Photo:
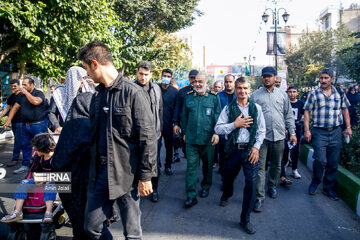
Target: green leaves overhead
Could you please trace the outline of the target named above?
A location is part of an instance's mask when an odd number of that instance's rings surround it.
[[[143,59],[153,61],[154,65],[174,67],[180,64],[188,50],[187,46],[168,34],[193,24],[195,17],[202,15],[196,8],[198,0],[185,1],[163,0],[154,1],[146,0],[120,0],[116,1],[104,0],[46,0],[41,1],[29,0],[1,0],[0,5],[0,64],[4,61],[14,62],[20,65],[22,70],[26,67],[26,71],[41,78],[46,82],[50,77],[57,81],[71,65],[78,64],[76,54],[81,47],[90,41],[95,39],[106,43],[110,48],[113,55],[115,66],[130,75],[135,73],[136,64]],[[171,49],[164,47],[164,41],[168,41]]]

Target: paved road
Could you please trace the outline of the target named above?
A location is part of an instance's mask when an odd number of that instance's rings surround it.
[[[218,205],[221,194],[220,175],[214,170],[213,185],[208,198],[204,199],[198,198],[199,203],[191,209],[184,209],[183,204],[185,199],[184,184],[186,163],[183,158],[182,161],[173,165],[174,175],[169,177],[162,173],[159,186],[160,198],[159,203],[153,203],[146,198],[141,200],[143,236],[144,240],[162,239],[166,240],[179,239],[183,240],[198,239],[280,239],[320,239],[353,240],[360,239],[360,218],[341,200],[335,202],[330,200],[320,193],[314,196],[308,195],[307,188],[311,178],[311,173],[300,163],[299,170],[302,175],[302,180],[293,180],[294,184],[288,188],[279,187],[279,197],[275,199],[266,198],[263,213],[252,213],[251,220],[256,227],[257,233],[251,236],[245,233],[239,226],[242,196],[242,191],[244,184],[244,178],[242,173],[237,177],[234,195],[230,200],[229,205],[225,208]],[[0,193],[0,218],[12,208],[11,194]],[[11,140],[5,144],[0,142],[0,162],[5,163],[11,156]],[[70,225],[57,230],[58,239],[71,239],[71,230]],[[111,226],[111,231],[116,239],[123,239],[121,223],[116,223]],[[19,181],[19,177],[9,173],[1,183]],[[4,239],[8,230],[6,224],[0,224],[0,239]],[[166,155],[162,151],[162,158]]]

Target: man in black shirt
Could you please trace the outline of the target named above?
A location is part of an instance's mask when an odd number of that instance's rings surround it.
[[[21,139],[23,151],[23,157],[22,166],[18,169],[13,172],[15,174],[19,174],[27,171],[30,161],[32,152],[31,141],[33,137],[39,133],[48,132],[46,124],[44,121],[45,113],[46,115],[45,102],[45,97],[43,92],[36,89],[35,88],[33,79],[29,77],[24,77],[20,91],[22,94],[14,105],[9,114],[9,117],[3,126],[10,126],[11,122],[14,117],[16,112],[20,109],[22,125],[21,135]]]
[[[19,161],[20,153],[22,149],[21,142],[21,125],[22,127],[20,111],[19,113],[18,111],[13,118],[11,122],[12,132],[13,130],[14,139],[13,156],[11,161],[7,163],[7,167],[11,167],[16,165]],[[10,85],[11,89],[13,92],[8,98],[7,102],[7,106],[2,112],[0,115],[0,119],[6,114],[10,111],[10,110],[15,104],[17,100],[21,95],[20,90],[20,83],[18,79],[12,79],[14,80],[10,80]]]
[[[151,177],[156,176],[156,135],[154,121],[150,106],[146,104],[149,98],[143,89],[117,71],[114,65],[110,50],[104,43],[93,41],[84,46],[77,55],[88,74],[95,83],[99,83],[92,98],[90,107],[91,151],[88,194],[85,216],[85,230],[92,239],[113,239],[106,223],[110,217],[115,201],[119,207],[126,239],[141,239],[142,235],[140,216],[140,196],[146,196],[152,193]]]
[[[157,202],[159,198],[158,189],[158,183],[159,179],[161,162],[160,161],[161,137],[162,131],[163,105],[160,87],[156,83],[151,82],[152,76],[152,64],[148,61],[141,61],[138,65],[137,76],[136,74],[137,80],[134,82],[142,88],[149,97],[149,102],[150,106],[153,116],[155,125],[156,137],[158,141],[157,162],[158,176],[151,178],[153,188],[153,192],[150,199],[154,202]],[[165,171],[168,175],[168,170],[166,167]]]
[[[192,85],[194,81],[196,76],[199,72],[196,70],[191,70],[189,73],[189,85],[179,90],[176,96],[175,106],[173,120],[173,133],[177,135],[180,134],[180,121],[183,105],[184,100],[187,92],[193,90],[193,85]],[[185,145],[183,142],[183,151],[185,155]],[[182,136],[181,139],[183,139]]]

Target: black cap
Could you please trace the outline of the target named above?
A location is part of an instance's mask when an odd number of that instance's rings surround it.
[[[272,67],[264,67],[262,70],[262,76],[267,75],[271,76],[272,75],[277,75],[275,69]]]
[[[196,76],[196,74],[197,76],[199,72],[196,70],[191,70],[189,73],[189,78],[192,77],[190,78],[195,78]]]

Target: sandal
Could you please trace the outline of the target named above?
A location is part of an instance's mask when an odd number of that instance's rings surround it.
[[[6,223],[18,221],[23,219],[23,214],[18,212],[18,211],[15,210],[15,211],[8,215],[7,215],[0,220],[2,222]]]
[[[52,220],[53,216],[52,212],[46,211],[44,216],[43,221],[45,223],[50,222],[54,221]]]
[[[291,185],[292,183],[292,181],[291,180],[284,177],[281,177],[281,181],[280,185],[282,186]]]

